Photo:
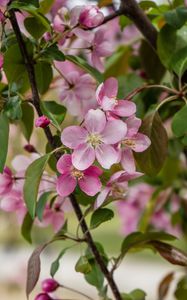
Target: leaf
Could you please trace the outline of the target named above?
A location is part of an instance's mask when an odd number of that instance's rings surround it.
[[[111,220],[114,216],[114,214],[112,210],[105,208],[100,208],[102,209],[97,209],[92,215],[90,223],[90,228],[93,229],[94,229],[104,222]]]
[[[70,247],[66,247],[68,248],[63,249],[60,253],[56,260],[52,263],[50,270],[50,274],[53,278],[54,276],[58,270],[60,265],[60,262],[59,262],[62,257],[63,257],[66,252]]]
[[[129,58],[131,54],[131,50],[129,47],[125,46],[120,46],[117,50],[112,56],[107,59],[106,64],[105,70],[104,77],[107,78],[112,76],[117,77],[121,75],[125,75],[126,74],[128,69],[129,69]]]
[[[11,3],[11,7],[13,5],[17,5],[19,7],[20,4],[20,7],[24,5],[25,6],[29,6],[27,7],[32,6],[36,8],[40,7],[39,6],[39,0],[17,0],[15,1],[13,2],[15,3]]]
[[[86,274],[90,272],[91,272],[92,269],[90,264],[86,256],[81,256],[77,262],[75,266],[75,268],[76,272],[80,272],[81,273]]]
[[[155,176],[161,169],[164,163],[167,156],[167,152],[168,140],[167,133],[163,125],[160,117],[158,113],[154,112],[150,114],[143,120],[142,125],[140,130],[141,132],[149,137],[151,141],[151,144],[149,148],[145,151],[141,153],[135,153],[135,158],[142,172],[143,172],[151,176]]]
[[[42,49],[42,58],[45,58],[53,61],[54,60],[59,61],[63,61],[65,60],[65,56],[63,52],[59,50],[57,44],[54,44],[50,46],[49,47],[44,49],[43,51]]]
[[[45,101],[41,103],[42,105],[42,112],[50,119],[51,119],[55,126],[59,127],[59,130],[61,130],[59,126],[63,122],[66,115],[66,111],[67,111],[65,107],[59,104],[54,101]]]
[[[44,0],[40,2],[40,9],[39,7],[38,11],[45,15],[46,14],[50,11],[55,1],[56,0]]]
[[[174,294],[177,300],[185,300],[187,297],[187,280],[186,275],[185,277],[181,278],[177,285],[177,290],[176,288],[175,294]]]
[[[102,290],[104,282],[104,276],[99,267],[94,261],[91,261],[89,262],[91,266],[91,271],[87,274],[84,275],[86,281],[90,284],[96,287],[99,291]]]
[[[98,1],[98,5],[101,9],[101,7],[108,6],[113,4],[113,1],[111,0],[100,0]]]
[[[174,72],[179,76],[179,78],[180,80],[182,76],[185,71],[186,71],[187,67],[187,47],[184,47],[176,52],[171,58],[171,67]]]
[[[8,149],[9,131],[9,122],[7,117],[2,111],[0,114],[0,173],[2,173],[3,172],[6,161]]]
[[[177,7],[177,8],[173,10],[167,11],[164,15],[166,22],[174,28],[177,29],[181,28],[186,22],[187,20],[187,8],[185,7]]]
[[[22,112],[22,117],[21,122],[22,132],[28,142],[30,141],[31,135],[33,131],[34,119],[34,111],[33,106],[28,103],[24,101],[21,106]]]
[[[161,61],[165,67],[171,69],[171,60],[173,55],[179,50],[187,46],[186,39],[187,30],[187,26],[183,26],[180,30],[176,30],[172,27],[170,25],[166,24],[161,30],[158,36],[157,46],[158,50],[158,54],[161,60]]]
[[[8,118],[12,120],[20,120],[22,117],[21,100],[19,96],[13,96],[6,100],[4,107],[4,111]]]
[[[26,290],[26,294],[28,298],[30,294],[31,293],[35,286],[38,281],[40,273],[41,266],[40,255],[43,250],[47,247],[49,243],[45,243],[34,250],[30,258],[29,259],[27,269],[27,275]]]
[[[171,245],[158,241],[152,241],[151,243],[154,247],[159,253],[161,256],[172,264],[176,265],[185,266],[186,268],[187,264],[187,257],[186,253],[185,253],[181,250]]]
[[[24,185],[24,199],[28,210],[32,218],[34,219],[35,215],[37,198],[38,196],[38,192],[41,178],[45,168],[51,154],[47,154],[39,158],[29,165],[29,166],[26,171],[25,177],[26,177]]]
[[[80,57],[71,55],[66,55],[66,60],[68,60],[72,62],[81,68],[85,71],[89,73],[91,75],[96,79],[98,83],[102,83],[103,81],[103,75],[98,71],[87,63],[85,60]]]
[[[31,232],[31,231],[33,224],[33,220],[28,212],[27,214],[26,214],[21,227],[21,233],[22,235],[25,239],[26,240],[30,243],[32,243]]]
[[[43,218],[43,211],[44,213],[45,206],[48,200],[50,195],[51,195],[52,191],[48,191],[50,192],[44,192],[40,197],[37,203],[36,210],[36,215],[41,222],[42,222]]]
[[[46,62],[38,62],[35,67],[35,72],[37,85],[40,93],[43,94],[48,91],[49,87],[50,84],[53,78],[53,73],[52,68],[50,64]]]
[[[149,233],[134,232],[126,237],[122,243],[121,250],[121,254],[123,258],[130,249],[135,248],[144,248],[153,240],[172,240],[176,239],[175,237],[169,234],[167,234],[163,232],[147,232]]]
[[[29,17],[25,19],[24,22],[25,27],[29,34],[35,38],[35,39],[39,39],[46,31],[46,27],[44,26],[40,20],[35,17]]]
[[[187,117],[187,105],[186,105],[176,113],[173,118],[172,123],[172,130],[174,134],[178,137],[180,137],[186,134],[187,132],[187,121],[186,123]]]
[[[131,295],[133,300],[145,300],[146,294],[145,292],[139,289],[135,289],[137,290],[133,290],[130,294]]]
[[[160,300],[164,300],[167,295],[167,294],[169,290],[170,285],[174,278],[174,272],[170,272],[172,273],[167,274],[162,280],[159,285],[158,291],[159,299]]]

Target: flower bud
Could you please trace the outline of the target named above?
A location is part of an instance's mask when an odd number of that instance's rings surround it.
[[[49,293],[54,291],[59,287],[59,283],[55,280],[51,278],[47,279],[45,279],[42,283],[42,290],[45,292]]]
[[[24,148],[27,152],[32,153],[37,153],[37,152],[34,146],[30,144],[28,144],[24,146]]]
[[[102,12],[101,12],[97,6],[93,5],[89,5],[85,6],[80,14],[79,19],[79,23],[84,26],[88,28],[93,28],[99,25],[103,22],[104,18],[104,16]]]
[[[47,117],[43,115],[44,116],[40,116],[40,117],[36,119],[35,124],[36,127],[39,127],[43,128],[47,127],[50,123],[50,120],[47,118],[49,117]]]
[[[35,298],[35,300],[53,300],[53,298],[52,298],[46,293],[42,293],[38,294]]]

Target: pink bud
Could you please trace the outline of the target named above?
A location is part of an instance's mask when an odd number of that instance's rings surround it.
[[[37,153],[37,152],[34,146],[30,144],[28,144],[24,146],[24,148],[27,152],[32,153]]]
[[[103,22],[104,18],[104,16],[102,12],[101,12],[97,6],[91,5],[87,5],[82,11],[79,18],[79,23],[84,26],[88,28],[92,28],[97,26],[99,25]]]
[[[49,117],[47,117],[43,115],[44,116],[41,116],[35,120],[35,126],[38,127],[44,128],[48,126],[50,124],[50,120],[47,118]]]
[[[45,292],[50,293],[54,291],[59,287],[59,283],[55,280],[51,278],[47,279],[45,279],[42,283],[42,290]]]
[[[53,300],[53,298],[52,298],[46,293],[42,293],[38,294],[35,298],[35,300]]]

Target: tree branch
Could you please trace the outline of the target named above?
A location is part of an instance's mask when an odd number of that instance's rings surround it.
[[[94,256],[96,261],[105,277],[106,278],[116,300],[122,300],[120,293],[116,284],[112,276],[108,270],[103,259],[98,250],[96,246],[90,233],[82,212],[74,194],[71,194],[70,197],[71,203],[73,207],[78,220],[79,220],[82,231],[85,236],[86,241]],[[9,11],[10,16],[9,17],[11,24],[16,36],[20,49],[22,56],[24,60],[28,75],[30,83],[32,94],[33,104],[39,116],[41,116],[42,112],[40,106],[40,98],[36,82],[34,67],[34,64],[32,59],[29,55],[18,24],[15,14],[14,9]],[[49,127],[44,129],[48,141],[53,149],[56,149],[57,147],[55,143],[54,138],[51,131]],[[54,153],[57,160],[61,154],[59,153]]]

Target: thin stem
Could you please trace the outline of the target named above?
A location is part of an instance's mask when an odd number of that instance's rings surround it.
[[[101,270],[107,280],[110,287],[116,300],[122,300],[119,290],[105,263],[97,248],[89,231],[85,220],[83,217],[82,211],[80,207],[74,194],[70,194],[70,200],[75,212],[78,219],[81,225],[81,228],[84,235],[87,243],[93,254],[97,263]],[[40,106],[40,98],[36,82],[35,74],[34,69],[34,63],[32,59],[29,55],[22,36],[15,14],[14,10],[9,10],[10,17],[10,21],[18,42],[22,56],[24,60],[28,75],[31,87],[32,93],[33,104],[39,116],[41,116],[42,112]],[[51,131],[49,127],[45,127],[44,130],[49,143],[50,143],[51,147],[55,150],[57,146]],[[54,152],[57,161],[62,154],[58,152]]]
[[[156,108],[156,112],[157,111],[165,104],[172,101],[177,99],[177,96],[171,96],[165,99],[161,102],[159,104]]]
[[[68,287],[64,285],[60,285],[60,287],[68,290],[81,295],[82,296],[83,296],[88,299],[90,300],[94,300],[95,299],[91,297],[73,288]]]

